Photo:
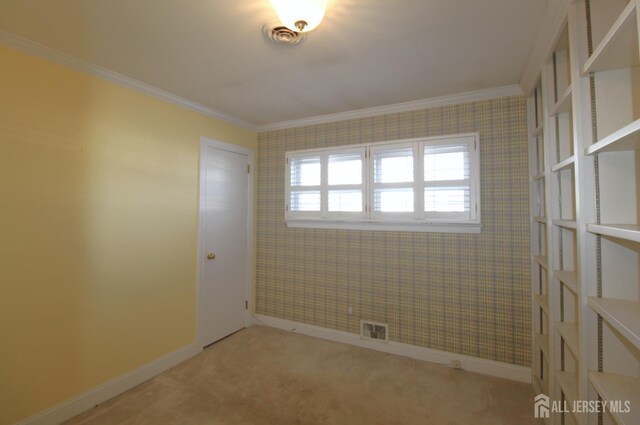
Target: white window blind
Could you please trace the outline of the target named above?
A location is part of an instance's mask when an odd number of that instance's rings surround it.
[[[479,232],[480,216],[480,197],[479,142],[477,134],[465,134],[359,145],[343,147],[291,152],[286,153],[287,170],[285,218],[289,225],[306,226],[299,223],[310,223],[309,227],[327,227],[325,223],[365,223],[368,229],[374,229],[376,224],[385,225],[384,230],[406,230],[437,229],[433,226],[449,225],[446,231],[457,231],[455,226],[474,225]],[[359,228],[335,224],[338,228]]]
[[[292,158],[291,163],[291,186],[320,186],[321,182],[321,165],[320,156],[311,157]]]
[[[289,176],[290,188],[289,211],[293,214],[300,213],[321,212],[321,182],[322,178],[321,156],[316,155],[314,156],[292,156],[289,160]]]
[[[393,148],[377,147],[373,149],[374,167],[374,183],[411,183],[414,179],[413,170],[414,162],[413,155],[414,157],[413,146],[401,148]]]
[[[320,211],[321,207],[321,195],[320,191],[291,191],[291,211]]]
[[[328,165],[328,180],[327,187],[328,207],[327,216],[343,216],[364,217],[364,178],[363,174],[364,148],[353,150],[347,150],[340,152],[329,154],[327,159]]]
[[[469,146],[467,142],[454,145],[431,146],[425,145],[423,149],[424,159],[424,205],[425,217],[439,219],[437,218],[466,219],[470,218],[471,202],[470,172],[471,170]]]
[[[330,186],[341,185],[362,185],[362,155],[359,153],[347,153],[345,154],[329,155],[328,183]]]
[[[403,146],[376,146],[371,148],[373,171],[373,215],[377,217],[405,215],[414,211],[414,148],[412,144]]]

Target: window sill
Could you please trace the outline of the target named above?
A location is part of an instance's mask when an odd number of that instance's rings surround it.
[[[287,227],[296,228],[355,230],[410,232],[454,233],[480,234],[482,228],[482,224],[456,223],[420,223],[420,224],[408,222],[376,222],[320,220],[292,218],[285,219]]]

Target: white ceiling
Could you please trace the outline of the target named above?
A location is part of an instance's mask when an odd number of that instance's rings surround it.
[[[224,1],[220,0],[0,0],[0,29],[31,40],[209,107],[227,115],[258,125],[399,103],[518,83],[543,16],[547,0],[331,0],[324,22],[298,46],[279,46],[263,38],[262,25],[277,19],[267,0]]]

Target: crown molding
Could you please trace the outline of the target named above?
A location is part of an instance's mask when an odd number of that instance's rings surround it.
[[[60,51],[0,29],[0,43],[17,50],[100,78],[156,98],[235,125],[254,131],[261,132],[334,122],[338,121],[376,116],[394,113],[411,111],[448,105],[520,95],[525,94],[519,85],[511,85],[431,98],[408,102],[369,108],[266,124],[257,126],[248,122],[225,114],[211,108],[105,68],[67,54]]]
[[[515,96],[525,94],[518,85],[508,85],[499,87],[437,97],[414,101],[383,106],[362,109],[293,120],[266,124],[257,127],[257,132],[262,132],[314,125],[352,119],[364,118],[402,112],[412,111],[475,101],[488,100],[503,97]]]
[[[542,67],[547,58],[551,52],[561,33],[562,28],[567,21],[568,11],[570,0],[550,0],[547,7],[542,23],[535,41],[531,49],[520,81],[520,85],[527,94],[531,92],[536,84]]]
[[[256,132],[256,126],[240,119],[235,118],[203,105],[189,100],[156,87],[139,81],[102,67],[25,38],[13,34],[4,30],[0,30],[0,43],[17,50],[97,77],[134,90],[178,106],[183,107],[219,120],[251,130]]]

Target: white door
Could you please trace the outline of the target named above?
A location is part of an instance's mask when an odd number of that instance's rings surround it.
[[[201,186],[201,245],[200,252],[201,276],[199,297],[201,344],[205,346],[221,339],[245,327],[245,303],[248,298],[248,279],[250,275],[248,245],[249,153],[242,153],[243,149],[211,141],[204,141],[202,145]]]

